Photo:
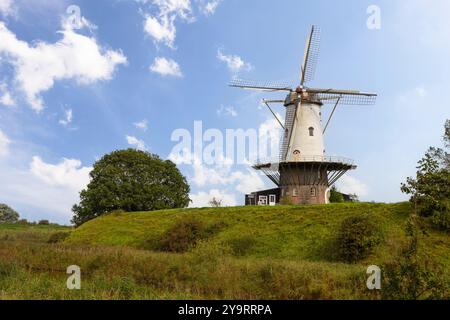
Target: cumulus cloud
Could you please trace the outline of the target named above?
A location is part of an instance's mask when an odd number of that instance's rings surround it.
[[[147,148],[144,141],[137,138],[133,136],[126,136],[127,143],[132,146],[139,150],[146,151],[147,149]]]
[[[65,110],[65,114],[64,118],[59,120],[59,122],[61,125],[66,127],[67,126],[72,123],[73,117],[73,110],[71,109],[67,109],[69,110]]]
[[[80,160],[72,159],[63,159],[59,164],[51,164],[44,162],[39,156],[34,156],[30,165],[30,172],[39,179],[50,186],[65,187],[69,188],[75,191],[80,191],[86,187],[89,182],[89,174],[93,168],[89,167],[83,167]]]
[[[279,156],[280,143],[283,131],[279,123],[275,118],[271,117],[260,124],[258,132],[259,138],[258,155],[253,154],[249,155],[251,160],[259,159],[263,161],[265,160],[270,161]],[[277,117],[283,122],[283,119],[280,114],[276,113]]]
[[[243,193],[248,193],[255,190],[264,188],[265,184],[260,175],[256,172],[248,168],[245,171],[237,170],[233,164],[232,160],[225,157],[218,157],[213,165],[209,165],[204,163],[195,155],[188,150],[183,150],[183,153],[178,155],[171,154],[168,158],[177,164],[190,164],[191,171],[188,175],[189,180],[197,187],[220,186],[229,187]]]
[[[12,0],[0,0],[0,15],[1,15],[7,16],[13,14],[13,5]]]
[[[157,12],[154,14],[145,14],[144,31],[153,38],[156,43],[162,43],[171,48],[174,48],[174,43],[176,36],[176,28],[175,23],[177,19],[188,21],[193,21],[191,4],[189,0],[153,0],[152,2],[153,6],[157,8]],[[149,2],[148,0],[143,2]]]
[[[169,59],[162,57],[156,57],[152,65],[150,66],[150,70],[155,73],[157,73],[163,76],[167,76],[182,77],[183,75],[179,66],[178,63],[171,59]]]
[[[0,129],[0,157],[3,157],[9,154],[9,146],[11,142],[4,132]]]
[[[355,194],[359,196],[360,197],[364,197],[368,195],[368,186],[359,180],[347,174],[342,177],[337,183],[337,184],[339,191],[345,194]]]
[[[201,191],[195,194],[191,194],[190,197],[192,201],[189,207],[208,207],[210,206],[209,202],[214,198],[222,201],[222,206],[236,206],[237,202],[235,196],[225,190],[213,189],[206,192],[205,191]]]
[[[63,38],[55,43],[48,43],[41,41],[30,43],[18,39],[16,35],[8,29],[4,22],[0,22],[0,55],[15,68],[15,82],[19,84],[19,89],[23,91],[28,102],[35,111],[43,111],[44,103],[40,94],[51,89],[56,81],[65,80],[75,80],[78,84],[87,85],[99,81],[106,81],[112,78],[117,66],[128,62],[122,52],[103,48],[97,43],[96,39],[77,33],[67,23],[63,23],[64,27],[60,33]]]
[[[147,131],[148,127],[148,122],[145,118],[144,120],[134,123],[134,126],[138,129],[145,131]]]
[[[71,211],[71,207],[79,201],[79,192],[86,187],[89,182],[89,173],[93,168],[82,166],[80,160],[64,159],[59,164],[52,164],[46,163],[39,157],[33,157],[32,162],[27,162],[27,167],[22,169],[20,164],[17,163],[18,154],[15,154],[14,159],[10,156],[9,162],[7,157],[4,161],[0,162],[0,174],[1,178],[0,189],[0,193],[4,201],[13,206],[21,213],[21,216],[30,220],[45,219],[61,223],[68,223],[72,215]]]
[[[8,91],[7,87],[5,83],[0,83],[0,104],[10,107],[15,106],[16,104],[16,102],[9,91]]]
[[[253,68],[251,64],[244,61],[240,56],[231,54],[229,55],[224,54],[223,49],[219,48],[217,53],[217,57],[218,59],[226,64],[230,72],[236,74],[242,71],[249,71]]]

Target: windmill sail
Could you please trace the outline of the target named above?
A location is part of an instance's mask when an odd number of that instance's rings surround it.
[[[243,89],[257,90],[264,91],[292,91],[291,87],[286,83],[281,82],[261,81],[255,81],[239,79],[233,79],[229,84],[230,87],[237,87]]]
[[[300,78],[301,82],[300,82],[302,86],[307,82],[314,80],[317,63],[320,49],[320,45],[321,33],[320,29],[316,26],[312,26],[311,32],[308,39],[305,51],[303,65],[302,63]]]
[[[320,101],[324,104],[335,104],[339,98],[339,105],[372,105],[376,103],[377,94],[372,93],[368,93],[356,91],[346,90],[322,89],[312,89],[308,88],[307,91],[308,93],[313,95]]]

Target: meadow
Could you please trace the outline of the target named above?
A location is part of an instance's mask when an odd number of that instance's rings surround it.
[[[407,240],[404,229],[405,223],[412,209],[409,203],[390,204],[348,203],[331,205],[186,209],[130,213],[113,213],[89,222],[76,229],[52,225],[46,226],[0,225],[0,299],[381,299],[381,292],[368,290],[366,286],[366,270],[369,265],[382,265],[394,261]],[[335,243],[338,227],[345,217],[366,213],[379,225],[384,239],[370,255],[357,263],[342,263],[335,256]],[[154,244],[174,224],[186,218],[195,218],[215,230],[187,252],[178,253],[160,252]],[[450,244],[448,234],[430,230],[421,240],[421,247],[444,272],[443,278],[449,280]],[[80,265],[82,277],[82,290],[68,290],[66,268],[71,265]]]

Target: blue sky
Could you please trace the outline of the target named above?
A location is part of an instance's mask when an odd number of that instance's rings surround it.
[[[405,200],[399,189],[400,182],[413,173],[416,162],[430,145],[439,145],[444,122],[449,116],[450,23],[447,18],[450,6],[446,0],[379,1],[221,0],[98,0],[94,1],[36,0],[0,0],[0,201],[11,205],[24,217],[32,220],[45,219],[67,224],[71,217],[70,207],[77,201],[78,192],[87,184],[89,171],[96,159],[113,150],[130,147],[142,148],[168,159],[175,144],[170,138],[174,130],[181,128],[193,131],[195,121],[202,121],[204,129],[277,129],[276,121],[259,105],[262,98],[284,98],[275,94],[265,95],[229,88],[226,84],[232,78],[285,81],[296,85],[307,34],[313,23],[322,28],[322,43],[316,79],[310,86],[374,91],[379,94],[377,105],[368,107],[341,106],[338,110],[326,135],[327,154],[354,158],[359,167],[341,180],[340,187],[345,191],[359,193],[362,200],[391,202]],[[233,165],[225,160],[210,166],[200,163],[178,165],[191,184],[193,205],[202,206],[215,195],[229,205],[243,204],[243,192],[272,186],[268,180],[249,169],[249,165]],[[381,11],[381,29],[367,29],[367,7],[377,5]],[[70,20],[67,10],[72,4],[80,8],[80,20]],[[275,107],[282,116],[284,108]],[[331,108],[325,107],[325,117]]]

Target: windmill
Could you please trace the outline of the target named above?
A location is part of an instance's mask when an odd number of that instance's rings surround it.
[[[279,188],[281,197],[294,204],[317,204],[328,203],[328,191],[331,186],[348,171],[357,168],[352,160],[340,157],[326,156],[324,142],[324,136],[338,105],[374,105],[378,94],[349,90],[324,89],[307,87],[307,83],[314,79],[319,52],[320,40],[320,29],[313,25],[307,41],[302,67],[300,71],[300,85],[294,89],[287,84],[272,82],[262,82],[233,79],[229,85],[232,87],[269,92],[286,91],[288,96],[283,100],[262,100],[278,121],[284,132],[280,148],[279,158],[263,161],[259,160],[252,168],[263,171]],[[270,104],[282,103],[286,109],[286,114],[284,124],[278,119]],[[324,105],[334,105],[326,124],[322,127],[322,114],[321,110]]]

